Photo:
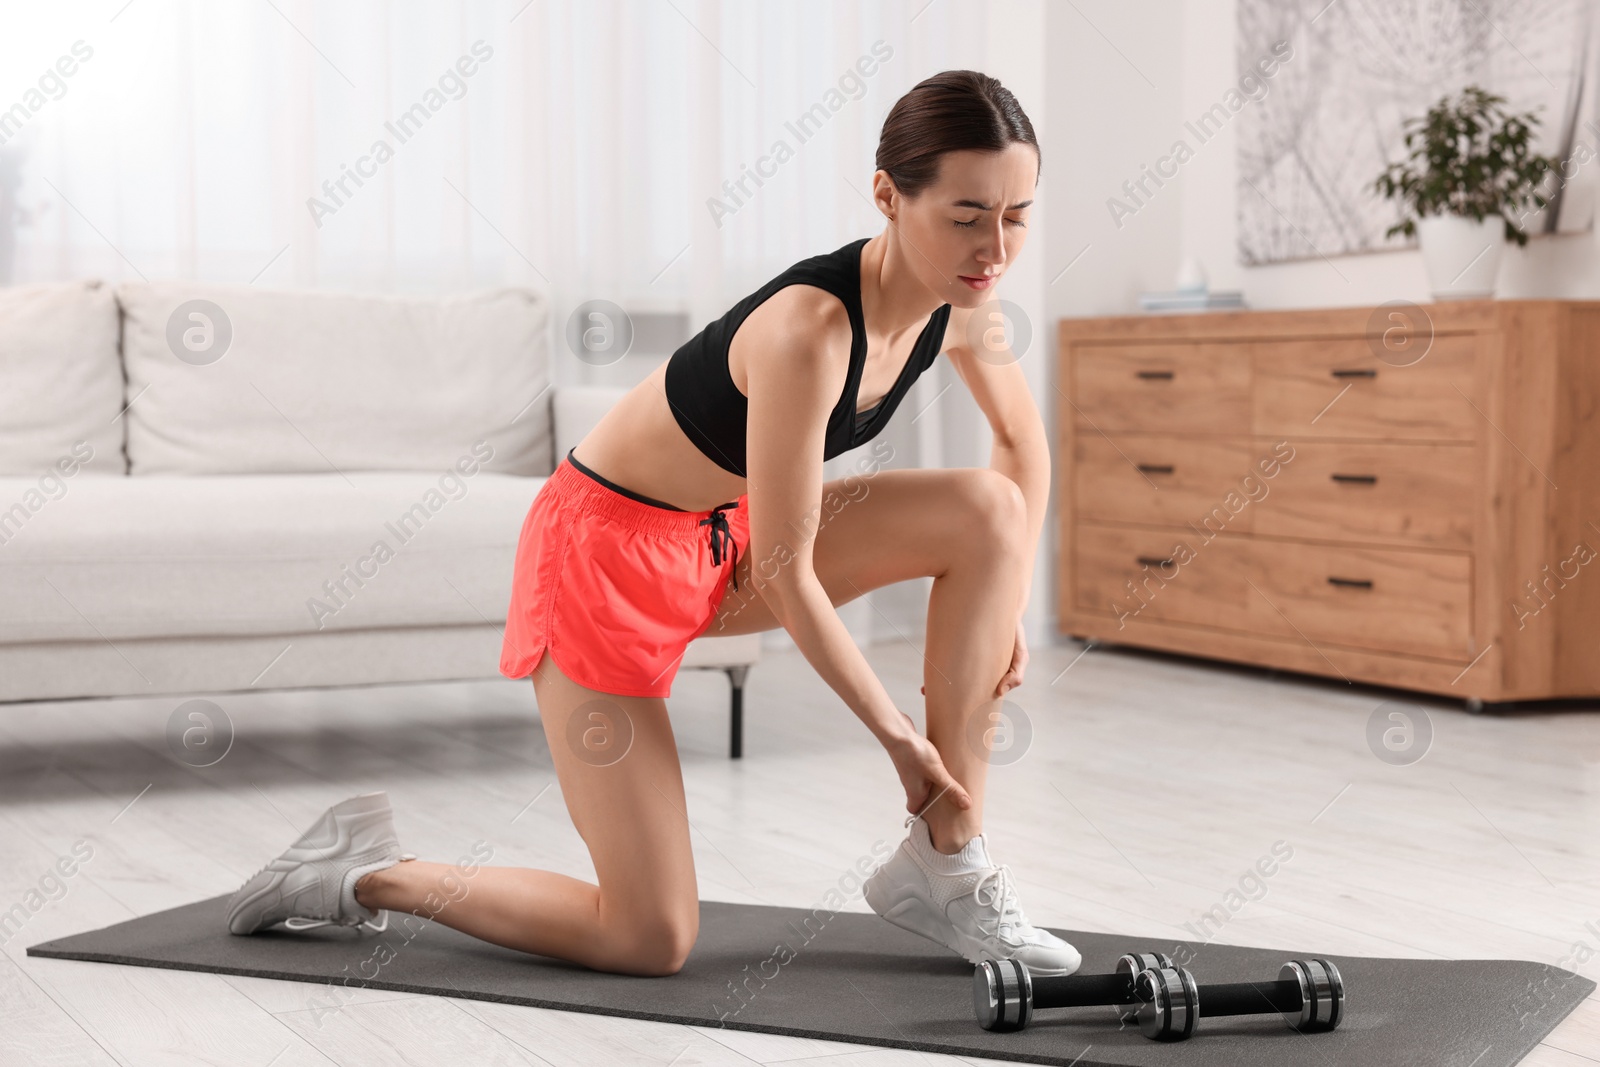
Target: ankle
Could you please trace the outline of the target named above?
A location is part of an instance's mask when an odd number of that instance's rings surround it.
[[[930,843],[936,851],[947,856],[957,854],[982,830],[969,819],[945,821],[930,818],[926,820]]]
[[[391,866],[367,872],[356,881],[353,890],[357,903],[372,910],[385,909],[385,900],[398,885],[402,866],[416,858],[408,854]]]

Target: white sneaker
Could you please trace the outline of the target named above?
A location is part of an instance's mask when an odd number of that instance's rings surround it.
[[[1021,909],[1009,866],[995,866],[989,860],[985,835],[979,833],[956,855],[943,855],[933,848],[925,820],[911,816],[911,832],[896,852],[866,879],[863,896],[876,913],[892,923],[952,949],[977,966],[984,958],[1017,959],[1025,964],[1031,974],[1051,976],[1072,974],[1080,966],[1082,956],[1073,946],[1053,934],[1030,925]]]
[[[354,888],[361,876],[413,856],[401,852],[393,827],[392,812],[385,791],[362,794],[330,807],[288,850],[262,868],[235,893],[229,904],[227,922],[231,934],[249,934],[282,921],[288,929],[301,930],[330,925],[355,926],[378,933],[387,928],[388,912],[371,910],[356,902]]]

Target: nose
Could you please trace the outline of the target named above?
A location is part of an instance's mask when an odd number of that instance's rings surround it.
[[[1004,220],[1002,219],[996,223],[995,228],[985,234],[986,239],[975,253],[975,258],[984,268],[985,272],[996,274],[1006,261],[1005,235],[1003,230]]]

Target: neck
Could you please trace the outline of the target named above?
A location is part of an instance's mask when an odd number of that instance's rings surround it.
[[[912,269],[908,257],[917,255],[891,227],[866,242],[861,251],[861,293],[862,315],[869,331],[893,339],[912,329],[920,330],[933,312],[944,303],[919,280]]]

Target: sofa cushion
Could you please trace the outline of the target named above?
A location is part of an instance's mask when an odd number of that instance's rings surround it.
[[[563,385],[554,391],[552,408],[555,459],[557,463],[592,431],[604,417],[629,391],[627,387],[596,385]]]
[[[123,453],[125,422],[118,416],[124,402],[123,377],[118,351],[117,307],[111,288],[95,279],[62,283],[0,288],[0,475],[39,475],[64,462],[75,469],[60,473],[124,476],[128,467]]]
[[[131,475],[349,472],[363,470],[429,470],[447,468],[481,439],[493,453],[483,464],[490,472],[541,477],[553,471],[545,300],[535,291],[513,287],[442,297],[359,295],[180,282],[132,282],[115,290],[123,312],[123,355],[128,377],[128,452]]]
[[[42,500],[33,479],[0,478],[0,643],[59,640],[108,641],[139,637],[242,634],[302,634],[326,630],[461,624],[502,626],[507,615],[516,546],[529,507],[545,479],[492,474],[467,463],[431,472],[355,472],[309,475],[160,476],[73,480],[60,495]]]

